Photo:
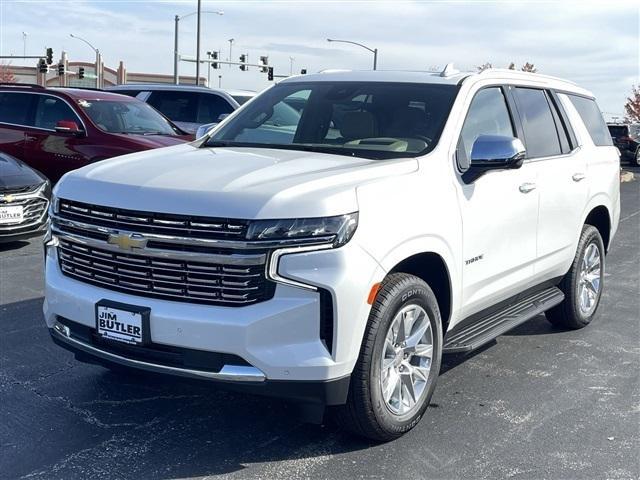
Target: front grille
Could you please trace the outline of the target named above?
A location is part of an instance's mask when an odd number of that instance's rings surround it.
[[[22,222],[5,224],[0,224],[0,232],[4,229],[14,229],[18,227],[31,225],[38,222],[43,217],[48,205],[48,201],[43,198],[37,197],[32,197],[28,198],[19,198],[8,202],[4,199],[0,199],[0,206],[23,206],[23,218]]]
[[[273,293],[273,285],[265,279],[265,263],[254,265],[238,265],[222,264],[115,252],[111,250],[97,248],[77,243],[61,237],[59,241],[58,253],[60,268],[65,275],[87,283],[118,291],[162,299],[217,305],[236,306],[252,304],[269,298]]]
[[[92,205],[79,202],[63,199],[59,200],[59,217],[105,227],[123,229],[137,232],[210,239],[226,239],[243,240],[246,235],[248,224],[247,220],[178,215],[140,211]]]

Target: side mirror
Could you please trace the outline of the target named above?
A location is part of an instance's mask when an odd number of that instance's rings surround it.
[[[79,128],[78,124],[74,121],[62,120],[56,123],[55,127],[55,131],[59,133],[65,133],[71,135],[75,135],[77,136],[82,134],[83,130]]]
[[[195,137],[196,139],[200,139],[206,135],[214,128],[219,124],[217,123],[210,123],[208,124],[204,124],[198,127]]]
[[[520,139],[508,136],[490,135],[480,135],[475,141],[472,147],[470,163],[469,169],[463,175],[463,180],[467,183],[471,183],[488,171],[493,170],[516,169],[521,167],[526,154],[526,150]]]

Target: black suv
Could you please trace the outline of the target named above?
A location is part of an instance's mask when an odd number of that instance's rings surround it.
[[[608,124],[608,128],[611,136],[616,147],[620,150],[622,160],[628,160],[633,166],[640,166],[640,124]]]

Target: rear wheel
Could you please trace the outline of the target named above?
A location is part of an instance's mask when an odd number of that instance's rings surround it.
[[[565,295],[565,299],[562,303],[546,312],[546,317],[552,324],[564,328],[577,329],[582,328],[590,323],[598,308],[602,292],[604,276],[605,256],[605,251],[603,242],[599,232],[596,228],[590,225],[585,225],[580,238],[575,258],[570,269],[559,286]]]
[[[390,274],[383,283],[372,308],[364,337],[358,362],[353,372],[347,404],[339,408],[338,415],[342,425],[356,434],[378,441],[388,441],[403,435],[417,424],[429,404],[440,368],[442,348],[442,331],[440,314],[435,296],[429,286],[419,278],[408,274]]]

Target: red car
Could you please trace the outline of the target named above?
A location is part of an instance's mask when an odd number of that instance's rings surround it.
[[[67,88],[47,88],[36,86],[15,84],[11,85],[3,84],[0,88],[0,151],[18,158],[47,176],[52,182],[56,182],[63,174],[93,162],[129,153],[177,144],[193,139],[146,103],[127,96],[95,90]]]

